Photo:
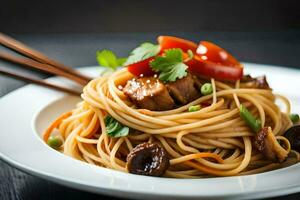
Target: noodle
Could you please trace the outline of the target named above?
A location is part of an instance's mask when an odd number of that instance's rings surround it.
[[[299,161],[299,153],[291,151],[289,141],[280,135],[291,126],[291,122],[286,118],[290,112],[290,102],[283,96],[273,94],[271,89],[241,88],[239,81],[233,84],[211,80],[213,91],[211,95],[203,96],[185,105],[175,109],[166,111],[153,111],[142,109],[137,109],[117,87],[124,84],[133,76],[125,69],[110,74],[93,80],[85,86],[82,96],[82,100],[73,111],[63,114],[49,126],[44,135],[44,140],[47,141],[53,130],[57,129],[64,140],[63,153],[67,155],[91,164],[126,172],[126,156],[136,145],[144,142],[153,141],[160,144],[166,151],[170,158],[170,168],[165,172],[166,177],[187,178],[192,178],[214,176],[229,176],[258,173],[290,165]],[[273,163],[266,161],[263,155],[253,148],[251,141],[254,134],[239,116],[239,110],[240,104],[245,105],[255,116],[259,118],[263,126],[270,126],[277,139],[284,143],[287,151],[297,155],[292,159],[288,159],[282,163]],[[125,137],[112,138],[107,135],[104,119],[107,113],[123,125],[131,128],[130,134]],[[191,105],[198,105],[204,102],[209,102],[208,106],[194,112],[186,112]],[[286,112],[282,113],[275,103],[275,99],[281,99],[286,106]]]

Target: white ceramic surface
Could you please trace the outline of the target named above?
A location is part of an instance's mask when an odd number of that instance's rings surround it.
[[[44,144],[40,137],[42,130],[57,116],[64,111],[71,109],[80,99],[74,97],[66,96],[58,92],[32,85],[29,85],[12,92],[0,99],[0,139],[1,143],[0,148],[0,157],[15,167],[34,175],[71,187],[98,193],[107,194],[115,196],[145,199],[237,199],[250,199],[276,196],[300,192],[300,163],[286,168],[264,173],[254,175],[220,178],[198,179],[181,179],[159,178],[134,175],[94,166],[76,160],[66,156],[50,148]],[[246,72],[256,75],[266,74],[272,87],[276,93],[280,93],[288,96],[292,103],[294,112],[300,113],[300,94],[299,90],[300,76],[300,70],[289,69],[272,66],[245,63]],[[99,67],[91,67],[82,69],[83,72],[90,74],[99,74],[101,70]],[[49,81],[73,87],[71,83],[61,78],[51,78]]]

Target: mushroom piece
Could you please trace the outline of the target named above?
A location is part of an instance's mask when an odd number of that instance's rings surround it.
[[[280,145],[274,135],[272,131],[271,127],[264,127],[259,131],[255,137],[254,142],[254,144],[259,151],[269,160],[273,161],[274,162],[283,162],[287,157],[289,152]]]
[[[241,79],[241,83],[240,85],[241,87],[250,88],[255,88],[266,89],[270,89],[270,88],[265,75],[263,76],[253,78],[251,75],[246,75]]]
[[[162,176],[169,167],[170,165],[169,159],[165,150],[159,144],[146,142],[136,146],[128,155],[127,158],[127,169],[129,173],[130,173],[149,176]]]
[[[291,127],[285,132],[284,136],[289,140],[289,141],[291,145],[291,148],[298,151],[299,153],[300,151],[300,125],[296,125]]]

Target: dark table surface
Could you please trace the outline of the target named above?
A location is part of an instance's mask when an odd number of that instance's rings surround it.
[[[173,35],[183,36],[190,39],[199,40],[199,39],[213,41],[227,49],[235,55],[240,61],[279,65],[289,67],[300,68],[300,61],[299,57],[300,49],[300,30],[292,30],[290,31],[270,32],[210,32],[188,33],[174,33]],[[49,56],[66,64],[75,67],[96,65],[95,56],[95,51],[99,49],[106,48],[113,50],[120,56],[126,56],[131,49],[140,43],[146,41],[154,41],[156,36],[163,33],[128,33],[124,34],[80,34],[74,35],[62,34],[40,35],[14,35],[12,36],[39,50]],[[98,195],[68,188],[22,172],[0,160],[0,200],[5,199],[19,200],[28,199],[88,199],[116,199],[116,198]],[[0,77],[0,97],[15,89],[24,85],[24,83],[4,77]],[[300,193],[272,199],[286,199],[293,200],[300,199]],[[10,67],[14,70],[20,70],[4,62],[0,61],[0,67]],[[42,77],[48,77],[35,71],[34,75]]]

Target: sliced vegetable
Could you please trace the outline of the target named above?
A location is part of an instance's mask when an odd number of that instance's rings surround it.
[[[300,119],[298,114],[290,114],[290,116],[289,116],[292,122],[295,123],[299,122],[299,118]]]
[[[96,54],[96,58],[98,62],[99,65],[105,67],[110,68],[108,69],[116,70],[117,67],[122,66],[127,59],[128,58],[117,58],[117,57],[112,51],[104,49],[105,50],[97,51]]]
[[[200,59],[205,60],[218,64],[226,66],[239,67],[241,67],[241,65],[232,55],[222,48],[215,44],[207,41],[201,41],[196,51],[196,54],[199,55]]]
[[[213,62],[207,61],[203,61],[199,56],[195,55],[194,58],[186,63],[189,67],[189,69],[191,72],[199,75],[217,79],[222,80],[234,81],[239,80],[243,77],[243,68],[241,67],[234,67],[221,65]]]
[[[188,109],[189,112],[193,112],[198,111],[202,108],[201,107],[200,105],[193,105],[195,106],[190,106]]]
[[[126,66],[143,61],[149,58],[156,56],[160,51],[160,47],[159,45],[155,45],[147,42],[142,44],[138,47],[133,50],[130,54],[130,55],[125,63]]]
[[[255,118],[252,114],[245,106],[241,104],[240,107],[240,115],[241,117],[252,130],[256,133],[258,133],[262,128],[261,121]]]
[[[212,43],[205,41],[201,41],[196,51],[196,54],[192,60],[188,61],[187,65],[191,71],[200,75],[223,80],[227,80],[231,81],[240,80],[243,76],[243,68],[241,64],[230,54],[226,51],[220,47]]]
[[[168,49],[174,48],[178,48],[182,49],[182,51],[186,52],[189,50],[193,51],[191,52],[196,52],[197,46],[199,46],[195,43],[191,41],[176,37],[170,36],[159,36],[157,39],[159,44],[161,48],[161,51]]]
[[[186,76],[187,76],[187,70],[188,66],[187,65],[183,63],[183,53],[181,49],[169,49],[171,50],[166,50],[163,56],[158,56],[152,61],[150,63],[151,68],[156,72],[159,72],[159,79],[166,82],[172,82],[177,80],[175,79],[180,79]]]
[[[213,92],[213,88],[211,83],[206,83],[201,86],[201,91],[202,95],[208,95],[212,93]]]
[[[129,133],[129,128],[125,126],[124,126],[112,117],[109,115],[107,116],[106,116],[104,120],[106,128],[107,134],[108,136],[113,137],[120,137],[127,136]]]
[[[55,149],[57,149],[62,146],[63,142],[61,138],[58,136],[50,136],[47,141],[47,144],[51,147]]]
[[[154,58],[155,57],[151,57],[147,59],[139,62],[137,63],[131,64],[127,66],[127,70],[131,73],[136,76],[144,75],[145,76],[150,76],[155,74],[155,73],[151,68],[149,64]]]

